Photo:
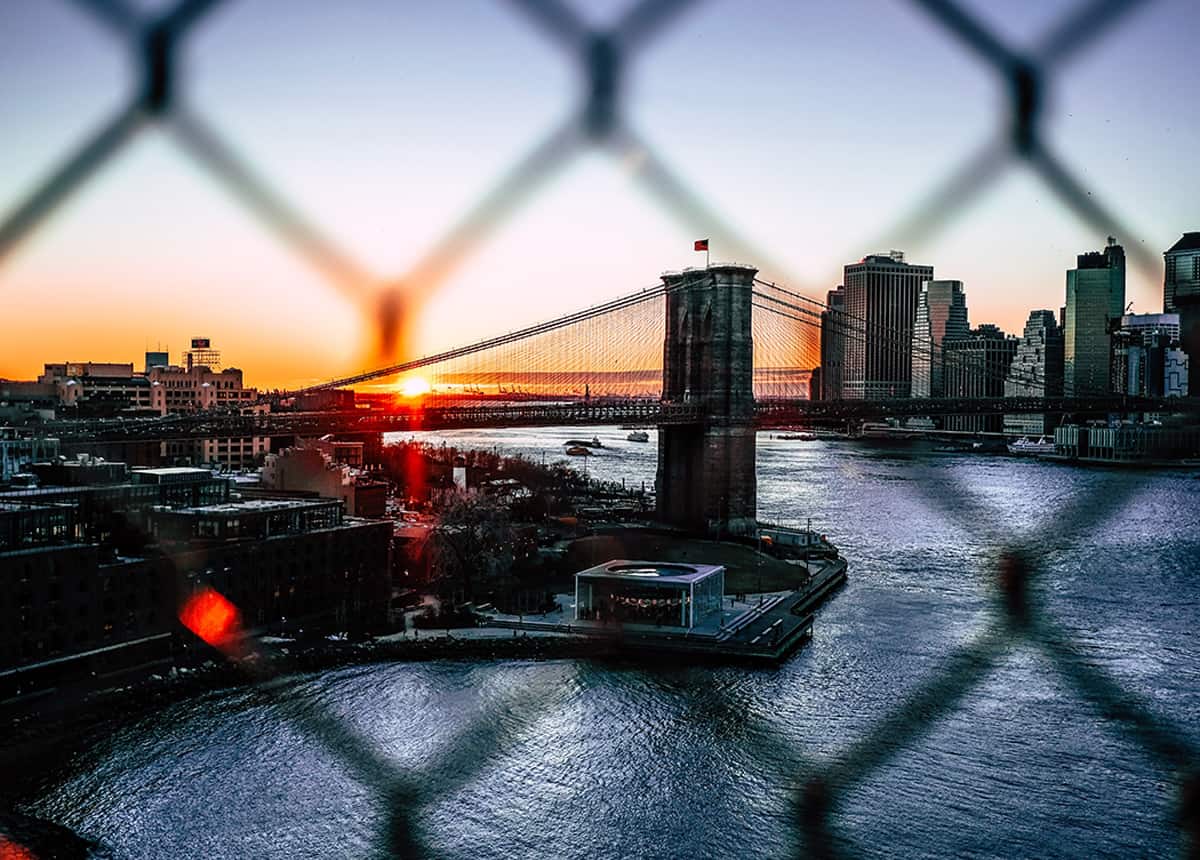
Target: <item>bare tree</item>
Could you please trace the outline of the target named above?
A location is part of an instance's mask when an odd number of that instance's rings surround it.
[[[438,517],[438,522],[432,532],[429,545],[432,576],[442,584],[442,591],[457,599],[467,600],[472,598],[477,590],[499,581],[508,575],[513,565],[515,536],[507,509],[493,498],[471,494],[458,494],[448,498]]]

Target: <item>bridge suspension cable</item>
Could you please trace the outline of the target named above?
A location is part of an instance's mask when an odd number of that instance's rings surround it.
[[[1045,389],[1046,383],[1044,376],[1034,370],[1014,369],[1003,370],[984,356],[958,354],[952,351],[947,357],[933,338],[921,338],[914,334],[907,336],[896,330],[870,321],[843,310],[833,309],[824,303],[787,289],[775,283],[756,278],[756,283],[786,296],[795,301],[790,301],[756,290],[755,297],[787,308],[799,314],[795,319],[802,324],[818,328],[822,327],[821,312],[829,312],[831,329],[842,337],[864,344],[882,345],[893,350],[920,356],[944,366],[956,366],[967,370],[979,377],[1000,382],[1016,381],[1028,389]],[[777,308],[760,305],[761,309],[781,313]]]
[[[576,396],[605,395],[652,397],[660,393],[664,318],[659,302],[670,292],[691,287],[710,276],[699,270],[694,277],[669,287],[659,284],[585,309],[456,348],[288,392],[293,395],[343,387],[429,368],[434,397],[503,396],[518,399],[552,395]],[[984,356],[945,354],[933,340],[863,319],[758,277],[752,297],[755,356],[754,382],[756,396],[794,400],[808,395],[811,370],[820,364],[820,332],[823,328],[853,342],[929,360],[944,367],[957,366],[984,380],[1018,382],[1029,390],[1045,389],[1045,380],[1038,372],[1011,368],[1006,371]]]
[[[442,352],[339,378],[288,392],[290,396],[350,386],[381,378],[398,375],[488,350],[494,350],[536,336],[635,306],[666,295],[669,289],[662,283],[608,302],[521,329]],[[689,281],[670,288],[682,289],[694,282]]]

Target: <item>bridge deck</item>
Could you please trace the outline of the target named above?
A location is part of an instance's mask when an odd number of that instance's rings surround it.
[[[317,436],[330,433],[399,432],[494,427],[642,424],[662,426],[706,422],[706,417],[699,405],[644,399],[468,406],[437,406],[393,411],[367,410],[316,412],[285,412],[248,415],[210,412],[152,418],[130,418],[52,421],[36,425],[48,434],[69,441],[123,441],[283,435]],[[1054,412],[1080,416],[1143,412],[1200,413],[1200,398],[1147,399],[1114,397],[1097,398],[1005,398],[937,400],[759,400],[755,405],[755,421],[760,428],[919,416],[1007,414]]]

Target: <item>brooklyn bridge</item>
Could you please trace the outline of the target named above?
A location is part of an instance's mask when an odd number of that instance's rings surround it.
[[[656,286],[539,324],[446,351],[292,391],[273,393],[250,407],[185,415],[60,423],[48,428],[65,441],[123,442],[205,437],[304,436],[491,427],[628,424],[658,426],[658,508],[663,519],[691,527],[737,531],[752,527],[755,511],[755,434],[759,429],[786,426],[844,425],[894,417],[1052,412],[1083,418],[1117,412],[1198,411],[1199,399],[1165,401],[1119,397],[1071,398],[1042,396],[1047,382],[1033,374],[1016,378],[1021,396],[823,400],[811,396],[810,384],[821,355],[821,331],[832,326],[845,341],[868,342],[903,355],[935,354],[937,344],[921,342],[911,330],[893,330],[827,307],[785,287],[759,279],[754,266],[719,264],[665,275]],[[399,398],[386,408],[301,411],[288,409],[305,396],[396,377],[420,382],[420,397]],[[982,363],[967,370],[978,377],[1005,374],[991,390],[1013,390],[1014,374]]]

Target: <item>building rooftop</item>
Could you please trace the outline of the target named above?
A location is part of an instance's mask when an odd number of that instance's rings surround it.
[[[319,498],[309,499],[252,499],[193,507],[176,508],[169,512],[174,515],[191,516],[232,516],[251,513],[273,513],[309,509],[333,505],[341,506],[342,502],[336,499]]]
[[[133,470],[135,474],[161,476],[184,475],[211,476],[212,472],[210,470],[198,467],[190,467],[180,466],[173,467],[137,468]]]
[[[889,253],[877,253],[864,256],[859,262],[846,264],[845,269],[854,269],[858,267],[894,267],[905,270],[928,270],[932,275],[933,267],[928,265],[916,264],[906,260],[903,253],[899,251],[893,251]]]
[[[1200,250],[1200,232],[1185,232],[1180,239],[1164,253],[1170,253],[1183,251]]]
[[[51,511],[59,511],[64,509],[61,506],[49,505],[42,505],[34,503],[28,503],[0,499],[0,513],[7,512]]]
[[[581,578],[632,581],[637,580],[661,583],[687,584],[699,581],[724,569],[721,565],[701,564],[684,564],[680,563],[615,559],[579,572],[575,575]]]
[[[130,473],[130,480],[135,484],[186,484],[225,479],[206,468],[182,466],[178,467],[167,467],[140,469],[133,469]]]

